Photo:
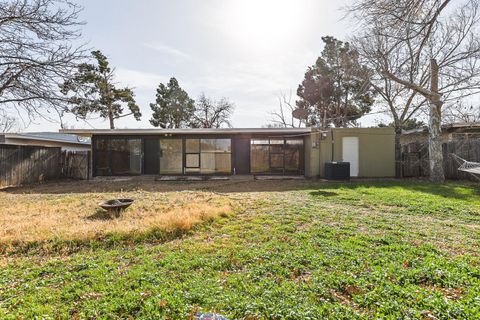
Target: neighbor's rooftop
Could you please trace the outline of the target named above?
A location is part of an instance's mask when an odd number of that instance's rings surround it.
[[[473,122],[471,123],[456,123],[442,124],[441,129],[450,132],[452,131],[469,130],[476,130],[474,131],[480,130],[480,123],[478,122]],[[408,130],[403,131],[402,134],[404,135],[417,134],[421,134],[428,133],[428,126],[423,126],[425,127]]]
[[[77,135],[64,133],[52,132],[26,132],[22,133],[8,133],[0,134],[0,141],[4,141],[6,139],[12,139],[29,140],[49,142],[53,142],[73,144],[86,145],[90,145],[90,139],[86,139],[85,137],[80,137]]]

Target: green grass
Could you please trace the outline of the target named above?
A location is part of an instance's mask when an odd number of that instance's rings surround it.
[[[198,227],[179,238],[160,244],[147,241],[135,244],[123,243],[109,247],[84,248],[77,252],[64,255],[54,252],[42,256],[32,253],[3,256],[0,274],[0,318],[152,318],[185,319],[199,311],[219,312],[231,319],[359,319],[363,318],[416,319],[480,319],[480,189],[472,185],[451,184],[439,185],[410,182],[381,182],[334,184],[322,184],[311,182],[286,182],[282,191],[277,180],[275,188],[266,188],[260,181],[234,191],[224,187],[210,187],[237,201],[242,210],[234,216],[221,218]]]

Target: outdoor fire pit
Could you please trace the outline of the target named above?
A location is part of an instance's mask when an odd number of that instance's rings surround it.
[[[113,199],[100,203],[99,206],[104,209],[111,213],[113,213],[117,215],[122,211],[129,207],[134,201],[133,199]]]

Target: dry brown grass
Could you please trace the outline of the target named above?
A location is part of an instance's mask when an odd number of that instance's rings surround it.
[[[187,231],[199,223],[211,220],[222,215],[227,215],[233,210],[232,202],[228,197],[206,191],[163,191],[136,189],[125,191],[67,193],[72,192],[85,191],[81,188],[75,188],[75,182],[62,185],[65,193],[51,192],[43,187],[23,189],[23,193],[15,192],[0,192],[0,244],[38,242],[46,241],[54,239],[69,240],[79,240],[100,239],[112,233],[124,235],[148,232],[153,229],[169,232],[176,231]],[[112,218],[98,207],[98,203],[113,198],[131,198],[135,200],[134,204],[129,208],[118,218]],[[91,184],[92,189],[96,184]]]
[[[302,189],[307,182],[301,181],[228,181],[164,182],[146,179],[134,179],[126,181],[71,181],[49,182],[43,184],[0,190],[0,253],[26,252],[35,247],[46,252],[61,250],[72,251],[84,243],[88,244],[92,240],[107,245],[122,239],[127,240],[165,240],[174,238],[201,223],[250,207],[266,192]],[[134,204],[123,213],[121,217],[111,219],[107,214],[98,207],[99,202],[114,198],[131,198],[135,200]],[[106,237],[114,241],[105,242]],[[64,245],[65,240],[70,243]]]

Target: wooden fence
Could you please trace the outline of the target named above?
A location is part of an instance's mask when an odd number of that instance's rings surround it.
[[[45,180],[52,180],[60,178],[59,164],[61,153],[61,148],[50,148],[35,146],[23,146],[2,144],[0,147],[0,187],[13,186],[41,182]]]
[[[35,183],[40,183],[49,180],[54,180],[62,178],[88,179],[90,172],[89,152],[62,152],[60,148],[54,147],[29,146],[17,145],[0,144],[0,187],[16,186]]]
[[[458,170],[460,163],[451,155],[453,154],[470,161],[480,162],[480,139],[467,139],[460,139],[448,142],[442,144],[444,163],[444,171],[446,179],[477,180],[473,175]],[[402,146],[402,159],[403,177],[428,177],[429,172],[428,155],[428,143],[420,143],[415,142]]]
[[[84,180],[88,180],[90,175],[90,152],[74,151],[63,151],[61,155],[60,165],[61,169],[61,173],[62,177],[67,178],[77,179]]]

